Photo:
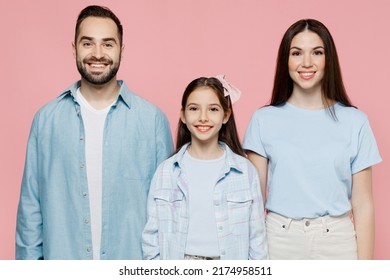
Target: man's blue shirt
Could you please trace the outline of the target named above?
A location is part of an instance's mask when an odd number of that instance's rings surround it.
[[[90,222],[89,197],[86,171],[85,144],[84,128],[79,105],[74,96],[81,82],[77,82],[64,92],[57,98],[40,109],[34,118],[28,142],[26,159],[17,218],[16,243],[16,259],[92,259],[92,242]],[[142,259],[141,235],[146,222],[146,205],[150,182],[158,165],[173,153],[173,144],[169,124],[165,115],[155,106],[130,91],[122,81],[118,81],[120,88],[117,100],[110,110],[105,121],[103,140],[103,160],[102,227],[100,259]]]

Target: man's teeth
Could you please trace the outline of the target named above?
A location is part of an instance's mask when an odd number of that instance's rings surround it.
[[[91,64],[92,67],[97,68],[102,68],[106,65],[100,64]]]

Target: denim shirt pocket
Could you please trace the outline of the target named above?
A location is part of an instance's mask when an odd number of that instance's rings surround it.
[[[156,167],[156,156],[154,147],[153,142],[149,140],[139,139],[122,139],[121,160],[121,172],[122,176],[128,179],[137,180],[146,180],[151,179],[155,171]]]
[[[249,223],[251,211],[251,207],[253,202],[253,198],[250,190],[243,190],[241,191],[232,192],[226,194],[226,197],[228,212],[229,223],[233,234],[238,234],[240,235],[245,234],[249,234]]]
[[[184,204],[184,194],[178,189],[161,189],[155,191],[154,195],[154,199],[156,204],[159,223],[159,231],[164,232],[177,232],[180,225],[180,220],[181,214],[183,210]]]

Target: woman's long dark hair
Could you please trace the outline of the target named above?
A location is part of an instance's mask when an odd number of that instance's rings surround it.
[[[289,27],[285,33],[280,44],[277,60],[272,95],[271,100],[269,105],[277,106],[286,102],[291,97],[293,89],[293,81],[289,74],[288,64],[291,44],[292,40],[297,34],[307,30],[314,32],[320,37],[324,44],[325,54],[325,66],[324,75],[321,86],[322,90],[322,98],[324,103],[330,110],[332,117],[336,119],[334,108],[330,106],[328,100],[333,100],[341,103],[346,106],[353,106],[347,94],[343,83],[339,61],[334,41],[329,31],[323,23],[313,19],[304,19],[298,21]]]
[[[224,89],[221,82],[216,78],[212,77],[208,78],[204,77],[200,77],[192,81],[186,88],[183,95],[181,105],[181,109],[184,113],[186,107],[188,98],[192,92],[199,88],[204,87],[210,88],[214,91],[217,96],[224,111],[225,114],[230,110],[230,115],[229,119],[226,124],[223,124],[219,132],[218,140],[225,143],[235,153],[240,155],[245,156],[243,149],[240,143],[235,122],[233,110],[230,98],[229,96],[224,97]],[[190,142],[191,142],[191,134],[186,125],[180,119],[178,123],[176,142],[176,153],[180,150],[182,146]]]

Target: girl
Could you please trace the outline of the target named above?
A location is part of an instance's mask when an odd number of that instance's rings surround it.
[[[266,259],[268,255],[265,233],[263,201],[261,197],[258,175],[256,169],[245,157],[238,139],[233,112],[232,104],[239,96],[239,91],[229,84],[220,75],[215,78],[202,77],[194,80],[187,86],[182,99],[181,115],[178,127],[176,153],[159,166],[152,181],[148,201],[148,221],[144,230],[142,247],[145,259]]]
[[[248,127],[243,144],[249,158],[257,168],[259,172],[263,195],[266,199],[267,216],[266,221],[270,259],[369,259],[373,258],[374,234],[374,219],[371,174],[371,166],[381,161],[375,140],[366,115],[352,106],[343,86],[337,53],[331,34],[323,24],[315,20],[309,19],[296,22],[285,33],[279,48],[273,91],[270,105],[256,111]],[[268,195],[265,194],[268,181]],[[351,220],[353,215],[354,226]]]

